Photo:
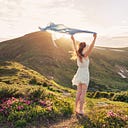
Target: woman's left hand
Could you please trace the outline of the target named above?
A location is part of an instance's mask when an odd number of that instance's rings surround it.
[[[73,35],[71,35],[71,39],[74,41],[75,40]]]

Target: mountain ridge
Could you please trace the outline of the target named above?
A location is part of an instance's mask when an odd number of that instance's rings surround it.
[[[77,69],[76,62],[71,60],[71,56],[68,52],[73,50],[73,49],[71,40],[63,38],[59,39],[55,41],[58,47],[54,47],[52,40],[51,34],[47,32],[32,32],[34,33],[30,33],[18,38],[6,41],[0,43],[0,59],[3,60],[12,60],[17,61],[26,66],[32,69],[37,71],[48,78],[53,79],[58,83],[64,86],[70,87],[73,88],[71,84],[71,80]],[[128,59],[127,55],[128,51],[128,48],[113,48],[99,47],[95,47],[90,57],[90,72],[91,78],[90,83],[89,90],[94,90],[92,91],[99,90],[101,91],[106,90],[111,91],[128,90],[127,78],[127,74],[126,73],[126,78],[123,78],[117,73],[121,70],[116,67],[120,67],[127,70],[128,68]]]

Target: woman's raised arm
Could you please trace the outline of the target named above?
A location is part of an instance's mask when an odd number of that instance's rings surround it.
[[[75,51],[78,56],[78,54],[76,44],[76,42],[74,36],[72,34],[71,38],[73,42],[74,48]]]
[[[98,34],[93,34],[94,39],[93,40],[86,52],[85,51],[84,57],[85,57],[89,56],[94,46],[97,35]]]

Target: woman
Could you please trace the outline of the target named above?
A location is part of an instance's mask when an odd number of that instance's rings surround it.
[[[86,48],[86,44],[85,42],[81,42],[79,45],[78,51],[77,49],[74,37],[72,35],[71,38],[73,42],[74,46],[74,47],[77,57],[77,63],[78,69],[72,80],[72,84],[75,85],[77,85],[76,101],[75,104],[75,110],[77,114],[82,114],[83,116],[84,112],[84,107],[83,109],[84,104],[84,100],[85,96],[89,83],[89,55],[90,55],[92,50],[94,46],[97,35],[98,34],[93,34],[94,39],[93,40],[89,47],[88,48],[87,50]]]

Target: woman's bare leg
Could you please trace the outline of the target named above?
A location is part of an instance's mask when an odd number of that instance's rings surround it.
[[[82,85],[80,84],[78,85],[77,86],[76,98],[75,107],[75,111],[78,112],[79,112],[78,107],[80,101],[80,97],[82,92]]]
[[[85,97],[87,89],[87,85],[85,84],[80,85],[82,86],[82,91],[80,97],[80,109],[79,113],[84,114],[84,107]]]

